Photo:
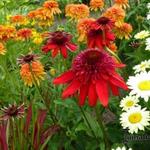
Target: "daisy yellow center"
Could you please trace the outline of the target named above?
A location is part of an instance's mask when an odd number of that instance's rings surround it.
[[[146,89],[146,91],[150,90],[150,80],[144,80],[146,81],[142,81],[138,84],[138,88],[143,91],[145,91]]]
[[[134,102],[131,100],[129,100],[126,102],[126,106],[129,107],[133,106]]]
[[[142,115],[139,113],[132,113],[128,118],[129,122],[133,124],[138,123],[142,120]]]
[[[141,64],[140,68],[143,69],[146,67],[146,64]]]

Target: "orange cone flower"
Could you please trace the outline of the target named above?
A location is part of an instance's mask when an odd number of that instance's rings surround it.
[[[90,3],[90,9],[96,11],[99,9],[103,8],[104,6],[104,1],[102,0],[91,0]]]

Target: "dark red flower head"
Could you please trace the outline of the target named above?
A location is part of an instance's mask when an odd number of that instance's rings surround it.
[[[0,115],[0,120],[5,120],[17,118],[20,118],[24,116],[24,103],[19,106],[18,107],[16,103],[15,103],[11,105],[10,104],[8,108],[6,107],[2,108],[1,110],[3,115],[1,117]]]
[[[71,43],[72,35],[69,34],[63,31],[57,31],[55,32],[49,33],[48,35],[48,39],[46,44],[42,47],[42,51],[46,52],[46,53],[50,51],[51,49],[52,53],[52,57],[55,57],[58,53],[60,51],[64,58],[67,58],[67,49],[71,50],[69,51],[74,51],[78,48],[77,47],[75,44]]]
[[[79,105],[84,105],[84,104],[86,97],[88,97],[90,106],[95,106],[97,102],[97,99],[99,99],[103,106],[107,106],[108,104],[109,93],[109,89],[111,89],[113,94],[115,95],[119,95],[119,88],[126,90],[128,89],[123,79],[115,70],[118,66],[115,62],[113,58],[104,51],[101,51],[98,49],[91,48],[86,50],[82,52],[78,55],[76,57],[73,61],[71,69],[55,79],[53,84],[63,84],[67,83],[69,84],[67,88],[63,91],[62,97],[65,98],[72,95],[77,92],[78,92],[79,96]]]
[[[100,17],[100,18],[96,20],[96,21],[98,25],[102,30],[105,29],[112,30],[112,29],[114,26],[114,22],[108,18],[106,17]]]
[[[92,23],[91,28],[88,33],[87,36],[88,46],[89,48],[93,48],[97,47],[101,49],[105,46],[109,45],[110,43],[111,42],[115,40],[115,36],[113,32],[112,31],[112,30],[114,23],[109,19],[105,17],[102,17],[96,20],[96,21]]]
[[[39,59],[40,57],[38,55],[34,54],[26,54],[28,55],[23,55],[19,58],[17,60],[18,64],[32,63],[30,62],[35,61]]]

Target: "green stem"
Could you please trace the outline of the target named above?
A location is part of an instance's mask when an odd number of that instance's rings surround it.
[[[106,46],[106,50],[111,54],[121,63],[122,63],[120,59],[117,55],[118,54],[116,54],[107,47]]]
[[[103,133],[103,137],[105,144],[105,150],[111,150],[111,146],[109,140],[109,139],[105,126],[104,126],[102,118],[101,113],[100,114],[98,110],[100,109],[97,107],[95,107],[95,110],[98,123]]]
[[[58,121],[56,117],[52,112],[49,107],[46,103],[45,99],[44,99],[40,89],[34,76],[34,71],[33,73],[31,64],[29,64],[31,73],[32,75],[35,86],[42,99],[42,100],[49,112],[52,120],[54,124]]]
[[[11,132],[10,137],[9,141],[10,139],[11,146],[10,144],[11,148],[9,149],[14,150],[15,150],[15,135],[14,122],[13,118],[11,119],[10,120],[10,130]]]
[[[90,124],[87,118],[83,109],[81,109],[83,108],[79,106],[79,107],[84,118],[87,123],[87,124],[89,127],[93,135],[98,143],[99,145],[99,142]]]
[[[112,1],[110,0],[109,1],[110,8],[112,5]]]

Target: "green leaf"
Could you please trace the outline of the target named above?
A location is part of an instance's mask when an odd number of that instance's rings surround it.
[[[96,136],[97,137],[99,137],[103,139],[103,134],[101,128],[100,128],[98,123],[94,117],[92,116],[87,112],[85,112],[86,118],[87,118],[90,125]],[[88,129],[89,127],[85,119],[84,118],[85,124],[87,125]]]
[[[0,80],[4,80],[4,79],[6,75],[4,68],[1,66],[0,67]]]

